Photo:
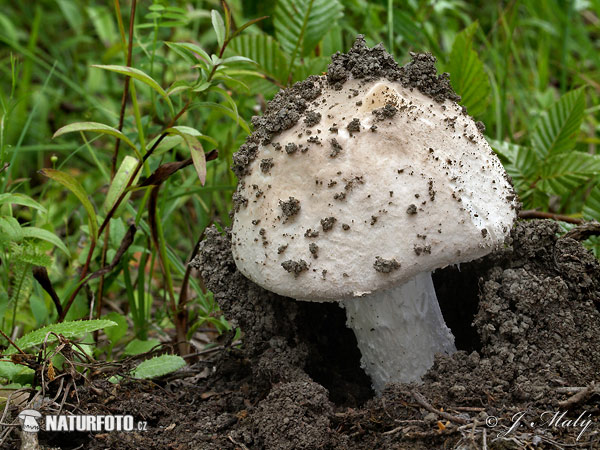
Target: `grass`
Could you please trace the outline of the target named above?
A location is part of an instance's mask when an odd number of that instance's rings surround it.
[[[7,217],[0,243],[0,317],[2,328],[15,337],[65,318],[71,320],[117,313],[124,318],[124,333],[114,342],[100,341],[97,353],[122,350],[132,339],[186,342],[201,324],[223,333],[229,326],[200,280],[190,274],[186,264],[205,228],[211,224],[230,225],[229,211],[236,180],[230,169],[233,154],[248,134],[250,119],[280,87],[326,70],[329,54],[349,49],[357,33],[364,33],[370,46],[382,41],[401,63],[407,62],[411,51],[430,51],[437,57],[439,70],[451,70],[452,81],[476,118],[487,125],[487,135],[513,177],[526,208],[586,218],[600,219],[598,144],[600,98],[600,0],[581,2],[518,0],[504,2],[345,0],[209,1],[97,2],[42,0],[33,9],[14,1],[0,12],[0,169],[0,194],[20,193],[44,206],[46,213],[24,205],[0,204],[0,218]],[[137,156],[142,180],[154,174],[159,167],[194,156],[194,163],[148,187],[131,191],[118,215],[103,205],[110,188],[119,189],[115,176],[125,156]],[[135,150],[110,135],[82,131],[51,138],[60,127],[77,122],[98,122],[114,128],[134,144]],[[41,228],[63,239],[72,256],[62,255],[48,239],[9,237],[6,227],[16,225]],[[543,128],[553,137],[568,125],[574,127],[563,146],[540,158],[536,138]],[[65,313],[61,315],[51,295],[33,278],[32,267],[43,264]],[[76,180],[82,191],[47,178],[38,171],[52,167]],[[135,82],[102,66],[129,66],[141,71]],[[245,56],[258,64],[233,59],[220,65],[197,57],[204,52],[225,58]],[[218,158],[206,164],[206,182],[202,187],[203,156],[218,148]],[[78,281],[107,266],[111,269],[80,286]],[[579,87],[582,101],[567,105],[566,100]],[[191,127],[196,132],[166,131],[173,125]],[[130,224],[136,225],[133,237],[123,250]],[[103,232],[93,236],[93,228],[107,221]],[[93,214],[82,205],[81,197],[89,199]],[[231,37],[245,22],[250,24],[238,36]],[[481,81],[475,90],[469,76]],[[186,344],[179,348],[180,354],[190,350]],[[176,45],[193,42],[195,48]]]

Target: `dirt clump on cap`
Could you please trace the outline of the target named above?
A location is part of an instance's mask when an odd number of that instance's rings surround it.
[[[399,82],[407,88],[416,89],[440,103],[447,99],[458,102],[461,98],[452,90],[447,73],[438,74],[435,66],[436,58],[428,53],[411,53],[412,60],[404,66],[400,66],[381,44],[368,48],[363,35],[359,35],[349,52],[333,54],[326,77],[310,76],[305,80],[294,84],[289,88],[280,90],[272,100],[268,102],[264,115],[252,117],[254,131],[234,155],[232,169],[239,180],[249,173],[249,165],[256,159],[259,146],[268,144],[279,133],[293,127],[303,116],[305,125],[312,127],[321,121],[320,115],[309,109],[311,103],[321,96],[324,84],[327,83],[335,89],[341,89],[345,81],[351,78],[372,81],[382,78]],[[389,107],[380,111],[381,119],[391,117],[396,112]],[[350,122],[349,131],[360,132],[360,124]],[[286,147],[286,151],[290,154],[295,152],[298,148]]]
[[[436,60],[434,56],[429,53],[411,53],[412,60],[402,68],[385,49],[381,43],[371,48],[367,46],[363,35],[359,35],[348,53],[337,53],[332,56],[332,63],[328,66],[327,78],[329,83],[336,89],[341,89],[345,81],[351,77],[368,81],[373,81],[381,78],[385,78],[391,81],[398,81],[408,88],[416,88],[422,93],[441,103],[448,99],[458,102],[460,98],[451,87],[449,80],[449,75],[445,73],[438,75],[435,65]]]

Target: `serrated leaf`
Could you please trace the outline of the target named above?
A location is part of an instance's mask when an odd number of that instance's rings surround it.
[[[307,55],[312,52],[332,25],[341,17],[343,8],[338,0],[278,0],[276,6],[274,14],[274,24],[276,36],[286,53],[294,57]]]
[[[77,122],[62,127],[53,134],[53,139],[62,135],[73,132],[97,132],[97,133],[110,135],[118,138],[131,147],[137,152],[137,148],[130,139],[126,137],[123,133],[116,129],[105,124],[94,122]]]
[[[534,148],[538,154],[542,159],[549,156],[567,152],[575,146],[576,140],[579,133],[585,110],[585,99],[583,89],[578,89],[564,95],[553,105],[546,111],[540,119],[533,133],[532,142]]]
[[[226,37],[226,30],[224,22],[222,17],[218,11],[212,9],[211,14],[211,19],[213,27],[215,31],[218,43],[219,48],[222,48]]]
[[[591,220],[600,221],[600,184],[596,184],[591,190],[588,196],[585,201],[583,208],[583,215],[585,220]]]
[[[286,70],[290,62],[281,51],[276,41],[271,37],[265,34],[261,33],[259,34],[248,34],[235,38],[230,44],[229,48],[235,53],[246,57],[254,61],[258,64],[258,70],[262,73],[273,79],[283,83],[287,74]]]
[[[452,48],[448,64],[446,65],[446,69],[450,74],[450,80],[453,88],[461,97],[460,104],[466,106],[469,113],[473,116],[478,116],[484,112],[489,101],[491,89],[489,79],[482,62],[473,48],[473,38],[478,26],[476,21],[456,36]]]
[[[516,188],[521,193],[525,192],[535,180],[540,164],[536,154],[530,147],[522,146],[508,142],[489,139],[489,142],[494,151],[499,155],[507,172],[512,178]]]
[[[89,219],[90,234],[92,241],[96,240],[98,233],[97,217],[94,208],[80,183],[72,176],[64,172],[54,169],[47,168],[39,170],[41,174],[58,182],[71,191],[79,200],[82,204],[88,215]]]
[[[48,333],[53,333],[60,334],[68,338],[73,338],[108,327],[118,325],[110,320],[101,320],[87,320],[64,322],[52,324],[29,333],[16,340],[15,343],[21,350],[25,350],[34,346],[38,346],[44,342]],[[6,350],[5,354],[10,355],[18,351],[12,346]],[[55,335],[49,335],[47,342],[52,342],[56,340]]]
[[[122,74],[137,80],[147,85],[161,96],[167,103],[172,113],[174,111],[172,103],[169,97],[162,87],[154,79],[144,72],[136,68],[126,66],[112,65],[92,65],[92,67],[98,68]]]
[[[14,246],[11,253],[14,259],[30,265],[48,267],[52,266],[52,258],[44,253],[39,249],[32,244],[26,245],[15,247]]]
[[[123,160],[111,183],[103,205],[103,211],[107,214],[113,207],[118,199],[126,189],[130,178],[138,164],[138,159],[131,156],[127,155]],[[113,217],[117,218],[123,210],[130,195],[131,194],[127,194],[115,212]],[[140,172],[139,170],[131,185],[135,185],[140,176]]]
[[[41,228],[35,227],[23,227],[22,230],[23,237],[27,238],[31,238],[43,240],[51,243],[63,252],[68,257],[70,257],[70,253],[68,249],[61,239],[53,233],[47,230]]]
[[[574,152],[559,154],[548,158],[542,167],[542,171],[541,178],[537,184],[537,187],[545,192],[560,196],[566,196],[573,190],[594,176],[600,174],[600,156],[586,153],[572,151]]]
[[[142,379],[156,378],[175,371],[185,366],[185,361],[182,357],[175,355],[162,355],[142,362],[131,373],[132,377]]]
[[[30,197],[26,195],[18,193],[7,193],[3,194],[0,194],[0,205],[7,203],[10,204],[16,204],[33,208],[38,210],[45,215],[48,211],[40,204],[34,200]]]

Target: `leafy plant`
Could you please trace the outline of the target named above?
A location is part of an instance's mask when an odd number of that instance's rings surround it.
[[[32,347],[40,345],[45,342],[50,344],[57,339],[56,335],[61,335],[67,338],[75,338],[94,331],[117,325],[116,323],[110,320],[84,320],[80,321],[74,321],[51,324],[45,327],[40,328],[25,335],[15,341],[16,347],[9,347],[3,354],[10,355],[17,353],[18,349],[22,350],[26,350]]]
[[[585,108],[584,89],[578,89],[564,95],[541,116],[531,138],[531,144],[527,146],[493,141],[492,146],[504,158],[506,169],[513,179],[525,207],[548,209],[551,196],[556,196],[567,199],[580,187],[592,181],[600,172],[600,156],[574,150],[583,120]]]
[[[485,110],[489,102],[491,88],[488,77],[485,71],[484,66],[473,47],[474,45],[473,40],[479,24],[476,21],[456,36],[453,43],[448,62],[444,69],[451,74],[451,83],[454,89],[461,97],[461,104],[467,107],[470,114],[475,117],[480,116]]]
[[[18,339],[13,343],[3,352],[5,357],[12,357],[11,360],[0,360],[0,377],[10,381],[21,382],[27,384],[31,384],[34,371],[25,363],[18,361],[27,361],[27,357],[35,358],[32,354],[21,353],[36,346],[43,344],[51,345],[57,341],[59,335],[68,338],[76,338],[95,331],[115,326],[115,322],[108,320],[90,320],[86,321],[77,321],[57,323],[35,330],[25,335]]]

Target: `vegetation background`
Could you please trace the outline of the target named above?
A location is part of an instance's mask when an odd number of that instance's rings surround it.
[[[565,228],[584,219],[600,220],[600,158],[598,151],[600,124],[600,0],[514,0],[510,1],[410,0],[300,0],[248,1],[162,0],[144,1],[42,0],[28,2],[4,1],[0,10],[0,313],[1,347],[18,338],[21,350],[41,344],[47,330],[75,336],[103,328],[103,333],[87,336],[86,352],[107,360],[145,352],[162,342],[174,343],[174,351],[188,358],[230,327],[200,280],[187,266],[204,229],[213,223],[222,228],[230,224],[231,197],[237,180],[231,171],[232,155],[251,131],[250,120],[278,90],[312,74],[323,74],[332,53],[348,50],[358,33],[364,34],[370,46],[382,42],[401,64],[408,61],[410,51],[429,51],[437,57],[439,70],[451,73],[451,82],[470,114],[487,125],[486,136],[512,176],[525,209],[560,215]],[[32,371],[7,362],[0,366],[0,378],[27,383]],[[78,319],[106,319],[75,330],[60,322]],[[587,244],[596,252],[600,243],[592,237]],[[40,335],[27,334],[50,324]]]

